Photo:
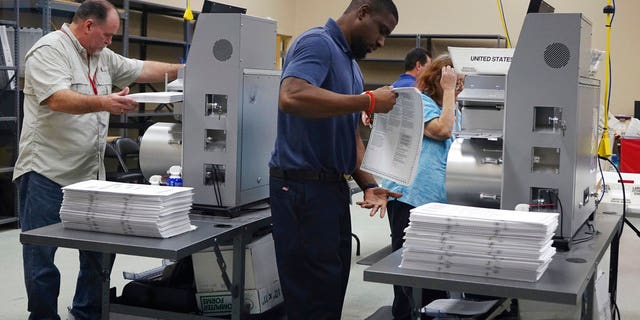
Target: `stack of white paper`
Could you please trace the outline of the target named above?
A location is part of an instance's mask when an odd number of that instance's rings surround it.
[[[141,93],[135,93],[125,96],[131,98],[139,103],[171,103],[183,101],[183,92],[143,92]]]
[[[63,187],[64,195],[60,214],[64,227],[68,228],[113,233],[162,238],[168,238],[194,229],[188,215],[191,208],[193,195],[192,188],[184,187],[171,187],[90,180]]]
[[[435,203],[431,203],[416,208],[411,211],[409,227],[405,229],[405,241],[402,256],[401,268],[451,273],[526,281],[537,281],[547,268],[555,252],[555,248],[551,246],[553,236],[558,224],[558,213],[544,212],[527,212],[481,208]]]

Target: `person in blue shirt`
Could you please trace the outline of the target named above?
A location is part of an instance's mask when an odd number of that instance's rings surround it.
[[[456,102],[457,96],[462,90],[464,82],[464,77],[454,72],[452,62],[449,56],[443,55],[431,61],[419,75],[415,87],[422,92],[422,98],[424,114],[424,132],[418,170],[416,177],[411,185],[405,186],[385,179],[381,182],[383,187],[395,192],[402,193],[403,197],[389,201],[387,205],[391,230],[392,244],[392,251],[402,248],[404,241],[404,229],[408,226],[410,210],[418,206],[432,202],[447,203],[445,182],[446,164],[449,150],[454,138],[453,133],[454,127],[459,119],[456,110]],[[411,313],[411,288],[407,287],[394,286],[394,301],[392,307],[393,319],[410,319]],[[446,292],[437,290],[423,290],[423,301],[419,302],[424,305],[436,299],[448,297]]]
[[[386,211],[387,198],[402,196],[379,187],[373,176],[358,169],[364,154],[364,146],[357,130],[361,111],[386,113],[392,110],[396,97],[390,86],[363,93],[363,77],[356,60],[384,45],[385,39],[395,27],[398,21],[397,8],[391,0],[353,0],[338,20],[329,19],[324,26],[310,29],[298,37],[290,47],[285,58],[280,85],[276,140],[270,163],[270,198],[276,259],[288,319],[340,319],[348,280],[351,261],[351,226],[349,206],[350,192],[344,176],[351,175],[364,192],[364,199],[357,204],[369,210],[372,217],[379,211],[382,219]]]
[[[414,87],[416,82],[416,78],[420,72],[427,64],[431,62],[431,55],[426,49],[418,47],[413,49],[407,53],[404,61],[405,65],[405,72],[399,76],[399,78],[391,86],[395,88],[404,87]]]

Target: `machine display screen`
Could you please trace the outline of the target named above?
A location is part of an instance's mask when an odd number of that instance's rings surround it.
[[[202,13],[238,13],[245,14],[247,10],[245,8],[237,7],[225,4],[219,3],[213,1],[205,0],[203,6]]]
[[[553,13],[555,9],[545,1],[541,0],[531,0],[529,4],[528,10],[527,13]]]

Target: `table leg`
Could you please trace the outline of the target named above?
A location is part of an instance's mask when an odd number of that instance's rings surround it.
[[[591,278],[588,283],[583,294],[582,302],[583,306],[582,311],[583,309],[583,315],[582,319],[586,320],[590,320],[594,319],[595,295],[595,283],[597,272],[597,268],[591,276]]]
[[[241,320],[245,312],[244,301],[245,275],[245,249],[246,245],[245,240],[245,231],[237,233],[233,240],[233,280],[232,284],[238,295],[232,296],[232,311],[231,320]]]
[[[412,299],[411,303],[412,307],[412,319],[419,320],[420,320],[421,316],[420,317],[420,312],[422,301],[422,288],[418,288],[414,287],[412,289]]]
[[[102,256],[102,301],[101,320],[108,320],[110,311],[110,297],[109,293],[110,285],[110,281],[111,263],[112,255],[107,253],[103,253]]]

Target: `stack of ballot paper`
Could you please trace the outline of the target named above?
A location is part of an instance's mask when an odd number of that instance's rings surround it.
[[[127,97],[134,99],[137,103],[171,103],[183,101],[183,92],[143,92],[141,93],[136,93],[127,95]]]
[[[552,246],[553,236],[558,224],[558,213],[546,212],[527,212],[481,208],[434,203],[430,203],[411,210],[410,223],[405,230],[405,242],[403,247],[401,268],[489,277],[533,282],[538,280],[547,268],[556,251]]]
[[[194,229],[190,223],[189,214],[192,204],[193,193],[192,188],[122,183],[106,181],[90,180],[63,187],[63,200],[60,212],[60,216],[65,228],[161,238],[168,238]]]

